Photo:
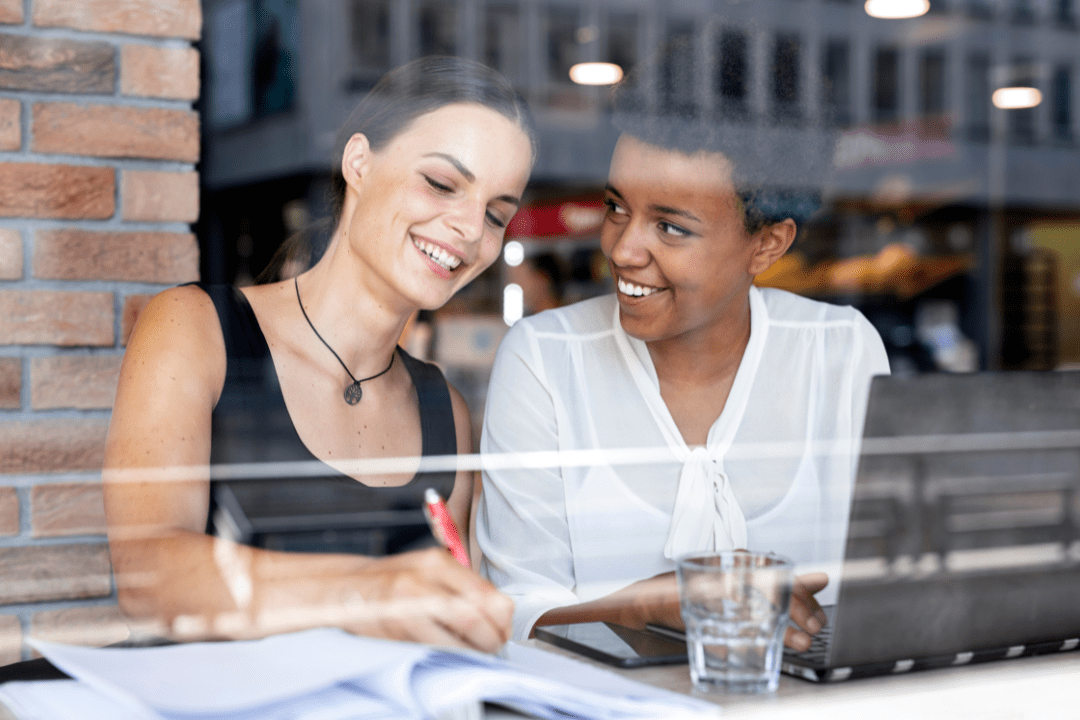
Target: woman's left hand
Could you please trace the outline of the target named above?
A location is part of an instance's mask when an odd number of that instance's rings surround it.
[[[797,576],[794,580],[790,613],[792,624],[786,629],[784,644],[799,652],[809,649],[811,642],[811,636],[820,631],[826,622],[826,616],[820,605],[813,596],[828,584],[828,575],[822,572],[814,572]]]

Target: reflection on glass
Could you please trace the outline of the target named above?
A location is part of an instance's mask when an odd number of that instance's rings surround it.
[[[505,243],[503,252],[504,260],[508,266],[515,267],[521,264],[524,259],[524,247],[520,241],[512,240]]]
[[[1069,27],[1075,26],[1076,21],[1073,10],[1073,4],[1072,0],[1055,0],[1054,16],[1059,24]]]
[[[548,28],[547,45],[547,73],[549,82],[560,84],[570,84],[569,73],[570,68],[582,60],[577,35],[579,24],[579,13],[577,9],[564,7],[550,6],[547,13]]]
[[[994,15],[994,9],[993,0],[967,0],[966,9],[968,16],[976,19],[987,20],[993,19]]]
[[[729,117],[741,117],[747,115],[747,103],[749,79],[748,46],[746,33],[736,30],[724,30],[717,39],[716,66],[713,77],[717,87],[717,104],[722,115]]]
[[[1035,106],[1041,103],[1042,95],[1036,86],[1034,66],[1030,58],[1021,57],[1014,60],[1014,80],[1010,88],[998,88],[992,96],[992,101],[995,106],[1010,109],[1009,118],[1009,135],[1012,142],[1023,145],[1033,145],[1037,142]],[[1008,89],[1010,92],[1001,92]]]
[[[930,8],[930,2],[926,0],[866,0],[864,7],[866,13],[872,17],[884,19],[901,19],[918,17],[928,12]]]
[[[571,67],[569,74],[572,81],[577,84],[586,85],[613,85],[621,80],[624,74],[621,67],[611,63],[587,62],[577,64]]]
[[[849,43],[845,40],[830,40],[825,45],[823,52],[822,84],[824,123],[836,126],[847,126],[851,121],[850,98],[850,78]]]
[[[965,109],[968,120],[968,137],[972,142],[988,142],[990,135],[990,114],[991,102],[990,79],[990,61],[988,55],[982,52],[975,52],[968,55],[966,70],[966,104]]]
[[[505,286],[503,294],[503,320],[507,326],[511,326],[523,317],[524,313],[524,295],[522,287],[515,283],[511,283]]]
[[[1059,66],[1054,72],[1052,83],[1053,102],[1052,109],[1052,120],[1054,139],[1063,142],[1070,142],[1072,138],[1071,103],[1072,99],[1071,84],[1071,69],[1067,66]]]
[[[942,114],[945,109],[946,88],[945,83],[945,51],[940,48],[931,48],[924,51],[920,59],[920,111],[923,116],[933,116]]]
[[[946,648],[978,627],[978,641],[987,647],[1014,645],[1075,634],[1080,619],[1074,599],[1080,590],[1080,543],[1076,542],[1074,519],[1080,510],[1080,456],[1077,451],[1080,410],[1075,401],[1080,373],[1004,373],[875,378],[869,406],[855,489],[839,608],[861,599],[874,602],[878,612],[889,613],[904,604],[926,610],[917,614],[927,625],[916,638],[890,638],[890,642]],[[869,651],[874,639],[849,635],[844,641]]]
[[[994,91],[992,98],[994,106],[1003,109],[1013,110],[1030,109],[1040,104],[1042,100],[1042,94],[1037,88],[1020,86],[999,89]],[[1011,117],[1019,117],[1020,113],[1015,113]]]
[[[490,4],[485,8],[484,33],[484,62],[504,75],[507,79],[516,84],[520,82],[520,62],[522,46],[519,21],[519,14],[517,6],[512,4]]]
[[[900,73],[899,51],[892,47],[877,48],[874,58],[873,94],[874,102],[874,118],[879,123],[889,123],[898,119],[899,109]]]
[[[695,115],[700,108],[695,107],[695,100],[700,94],[694,89],[698,87],[695,35],[694,26],[689,22],[678,20],[671,20],[668,26],[666,38],[667,47],[671,48],[668,60],[661,69],[660,87],[661,107],[667,112],[679,115]]]
[[[638,18],[635,14],[616,12],[608,14],[606,50],[604,56],[605,60],[622,68],[624,72],[629,71],[638,61]]]
[[[418,39],[418,52],[419,56],[432,55],[454,55],[457,50],[457,12],[455,3],[445,0],[428,0],[419,6]]]
[[[1016,24],[1020,25],[1029,24],[1034,24],[1037,19],[1036,13],[1031,0],[1014,0],[1014,4],[1012,16],[1012,21]]]
[[[351,15],[351,48],[353,64],[353,81],[354,89],[367,90],[383,74],[389,69],[390,63],[389,0],[354,0]]]
[[[799,83],[800,49],[800,38],[796,35],[778,35],[775,40],[772,65],[773,75],[772,90],[775,116],[779,119],[790,119],[798,116],[800,87]]]

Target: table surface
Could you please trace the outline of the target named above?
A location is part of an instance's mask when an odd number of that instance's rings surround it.
[[[1017,720],[1053,717],[1080,718],[1080,651],[1075,651],[823,684],[782,675],[777,693],[769,695],[706,694],[693,690],[686,665],[623,669],[607,666],[538,640],[529,640],[526,644],[608,670],[637,681],[676,692],[689,694],[718,705],[725,717],[770,720],[818,718],[872,720],[947,718],[951,720]],[[520,720],[519,714],[490,707],[485,714],[487,720]],[[18,720],[1,703],[0,720]]]
[[[814,683],[782,674],[778,691],[771,695],[706,694],[693,690],[687,665],[680,665],[627,669],[619,669],[593,661],[539,640],[529,640],[527,644],[608,669],[628,678],[673,691],[692,695],[719,705],[725,717],[754,718],[856,718],[860,720],[915,719],[942,717],[951,720],[979,720],[1059,717],[1080,719],[1080,651],[1026,657],[830,683]],[[488,712],[487,718],[509,718],[518,716]]]

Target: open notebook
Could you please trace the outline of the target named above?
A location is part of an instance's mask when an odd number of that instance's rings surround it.
[[[610,719],[702,717],[719,713],[715,704],[634,682],[603,670],[522,645],[508,644],[505,658],[415,644],[358,637],[336,629],[316,629],[253,641],[197,643],[145,648],[79,648],[35,640],[28,641],[53,664],[75,679],[9,683],[0,686],[0,699],[21,718],[137,720],[362,720],[366,718],[438,719],[480,717],[480,702],[494,702],[536,718],[563,720],[568,717]]]

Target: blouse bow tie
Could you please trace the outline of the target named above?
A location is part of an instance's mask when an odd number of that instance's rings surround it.
[[[723,469],[722,461],[712,458],[705,447],[697,447],[690,452],[682,467],[669,534],[664,549],[665,558],[673,559],[688,553],[747,548],[746,524],[742,510],[732,490],[730,481]]]

